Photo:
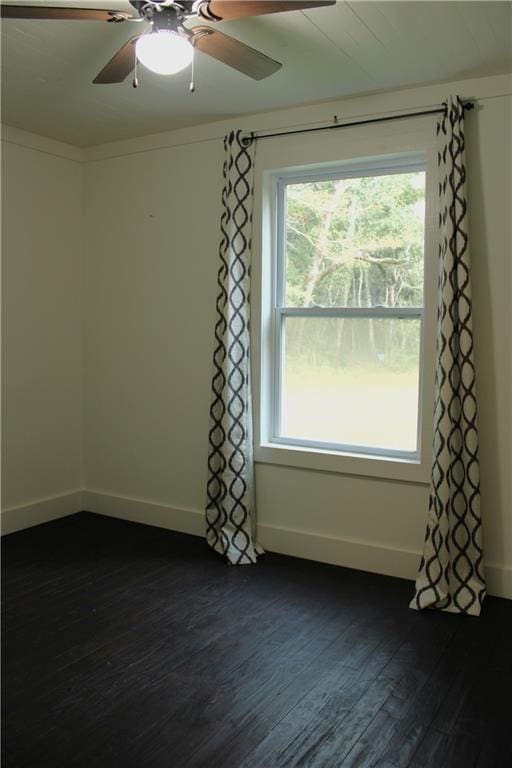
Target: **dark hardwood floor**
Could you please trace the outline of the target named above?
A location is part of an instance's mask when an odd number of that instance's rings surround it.
[[[83,513],[5,537],[3,542],[4,636],[4,768],[274,768],[399,768],[512,767],[512,602],[488,598],[481,619],[432,612],[421,614],[408,609],[412,583],[268,553],[257,566],[227,567],[199,538]]]

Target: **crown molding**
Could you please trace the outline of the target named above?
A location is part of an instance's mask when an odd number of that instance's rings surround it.
[[[81,148],[61,142],[8,125],[2,124],[0,127],[0,138],[2,142],[12,144],[61,158],[78,162],[85,162],[84,153]]]

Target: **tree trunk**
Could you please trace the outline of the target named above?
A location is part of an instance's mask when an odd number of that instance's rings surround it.
[[[368,321],[369,325],[369,342],[370,350],[372,354],[372,358],[375,358],[376,347],[375,344],[374,321],[370,317]],[[371,293],[371,289],[369,275],[369,269],[365,269],[365,275],[364,273],[365,281],[366,305],[369,307],[373,306],[373,302]]]
[[[347,180],[342,179],[337,181],[328,207],[325,213],[322,223],[320,233],[314,253],[311,265],[308,273],[304,295],[304,306],[310,306],[312,302],[315,288],[319,281],[323,270],[323,264],[329,249],[329,234],[336,211],[339,206],[342,197],[348,187]]]
[[[337,342],[337,350],[341,353],[343,351],[342,342],[344,325],[345,323],[345,318],[343,317],[338,319]],[[347,306],[347,303],[350,290],[350,284],[346,284],[343,295],[343,306]]]
[[[313,297],[315,289],[321,279],[324,261],[328,252],[330,229],[337,209],[341,199],[346,190],[348,185],[346,180],[337,180],[328,208],[325,213],[322,223],[319,237],[316,246],[314,250],[312,262],[308,273],[304,295],[304,306],[309,307],[313,302]],[[305,320],[303,318],[299,331],[298,346],[299,354],[302,354],[304,327]]]

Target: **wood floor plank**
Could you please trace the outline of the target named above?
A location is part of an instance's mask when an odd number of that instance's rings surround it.
[[[446,734],[435,729],[436,728],[429,727],[424,734],[410,763],[410,768],[436,768],[443,764],[439,762],[440,756],[446,753],[448,738]]]
[[[354,707],[371,684],[383,671],[410,629],[405,621],[401,625],[397,624],[394,632],[389,632],[383,636],[377,648],[372,648],[371,654],[364,665],[354,665],[349,652],[338,657],[343,661],[335,660],[331,652],[332,647],[340,648],[340,643],[335,643],[323,654],[324,673],[316,685],[285,718],[274,727],[266,737],[249,756],[246,766],[283,766],[307,763],[307,753],[316,751],[314,745],[318,743],[330,733]]]
[[[458,669],[460,653],[459,647],[453,642],[443,655],[438,665],[433,670],[424,685],[414,692],[412,703],[402,714],[400,721],[379,760],[387,768],[405,768],[409,766],[430,725],[437,713],[445,695],[446,688],[451,686]]]
[[[3,755],[6,768],[297,768],[458,768],[508,768],[512,762],[508,697],[512,684],[511,638],[512,602],[488,599],[480,620],[434,612],[409,611],[410,582],[272,554],[265,555],[254,568],[230,568],[207,548],[202,539],[87,513],[81,513],[5,537],[3,544]]]
[[[390,751],[390,744],[394,744],[394,759],[400,759],[400,753],[395,750],[404,748],[406,755],[404,764],[408,765],[413,754],[410,750],[410,741],[411,733],[406,729],[399,735],[403,720],[412,709],[421,705],[420,693],[427,687],[432,674],[445,651],[445,646],[441,643],[430,650],[419,655],[414,666],[407,669],[405,673],[392,689],[380,708],[359,738],[342,760],[333,764],[345,768],[357,768],[362,765],[377,765],[385,760]]]

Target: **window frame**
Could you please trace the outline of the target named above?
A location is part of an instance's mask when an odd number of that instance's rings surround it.
[[[272,444],[318,450],[327,450],[335,453],[419,461],[421,454],[422,415],[423,349],[425,299],[421,307],[289,307],[285,304],[286,280],[286,189],[288,185],[346,178],[361,178],[417,172],[424,172],[426,185],[427,162],[424,153],[414,155],[408,154],[382,159],[358,160],[336,169],[310,171],[292,170],[275,174],[273,187],[275,196],[274,207],[276,237],[272,262],[273,284],[272,332],[273,338],[272,393],[268,442]],[[420,321],[420,333],[418,395],[416,426],[416,451],[411,451],[346,443],[332,443],[327,441],[290,437],[281,434],[281,422],[284,358],[284,330],[286,317],[301,317],[378,319],[383,318],[400,319],[413,318]],[[423,285],[423,296],[425,296],[425,272],[424,268]],[[425,247],[423,256],[425,264]]]
[[[257,465],[278,466],[290,469],[303,469],[359,477],[379,478],[423,485],[429,485],[431,469],[434,378],[437,268],[438,258],[438,186],[436,133],[432,117],[419,117],[396,125],[392,122],[306,136],[280,137],[258,144],[255,166],[253,247],[252,252],[251,322],[254,423],[254,458]],[[278,177],[293,172],[302,176],[320,171],[341,171],[355,168],[356,164],[396,162],[398,155],[403,161],[413,157],[426,162],[424,312],[421,355],[424,363],[420,389],[421,402],[420,421],[421,437],[420,458],[411,460],[398,457],[357,453],[274,442],[270,442],[274,351],[275,339],[272,333],[272,309],[276,286],[273,266],[276,250],[276,185]]]

